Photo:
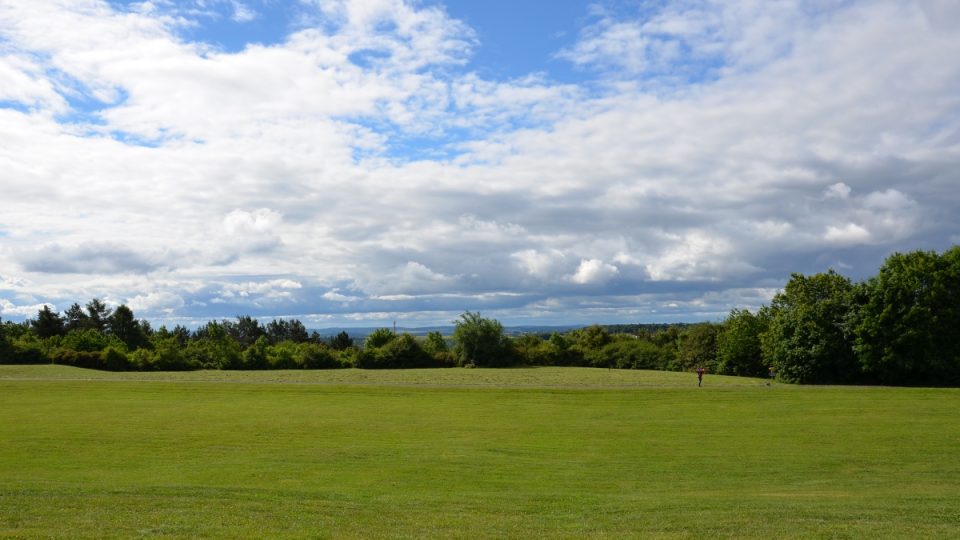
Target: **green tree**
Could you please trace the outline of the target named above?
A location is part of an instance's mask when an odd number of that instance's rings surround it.
[[[86,304],[87,316],[87,323],[89,327],[101,332],[106,332],[112,312],[112,311],[107,305],[98,298],[94,298]]]
[[[440,332],[436,331],[430,331],[424,338],[422,347],[429,355],[438,355],[449,352],[448,344]]]
[[[261,337],[266,335],[266,330],[257,320],[247,315],[238,315],[235,322],[227,321],[223,321],[222,325],[224,329],[239,345],[243,349],[248,347]]]
[[[102,369],[113,371],[124,371],[130,369],[131,365],[129,362],[127,355],[123,350],[110,346],[101,352],[100,357]]]
[[[61,346],[66,349],[79,352],[99,352],[111,345],[110,339],[100,332],[94,329],[79,329],[68,332],[61,342]]]
[[[300,321],[295,319],[289,320],[282,319],[278,320],[275,319],[266,325],[265,331],[270,343],[278,343],[282,341],[291,341],[295,343],[302,343],[308,341],[310,337],[305,327]]]
[[[196,338],[190,341],[185,351],[188,361],[207,369],[237,369],[242,367],[241,348],[237,341],[228,333],[224,323],[212,321],[197,329]]]
[[[243,351],[241,367],[244,369],[265,369],[268,367],[273,367],[277,369],[287,369],[294,367],[291,354],[291,361],[287,364],[271,366],[272,362],[269,361],[269,353],[268,349],[272,349],[266,336],[260,336],[257,340]]]
[[[147,344],[147,339],[140,322],[136,319],[132,310],[127,305],[120,305],[113,312],[109,318],[108,325],[109,333],[127,345],[128,349],[132,351]]]
[[[766,374],[768,366],[764,366],[760,337],[767,327],[765,316],[755,315],[748,310],[733,309],[723,325],[722,329],[717,337],[717,372],[722,374],[742,376],[762,376]]]
[[[334,369],[344,367],[337,355],[329,348],[322,344],[309,342],[298,344],[295,360],[298,367],[306,369]]]
[[[453,334],[454,350],[460,365],[471,365],[495,367],[509,365],[514,363],[510,340],[505,334],[501,323],[497,320],[484,318],[478,313],[473,313],[468,311],[461,315],[460,319],[454,322],[454,330]]]
[[[934,252],[895,253],[886,259],[877,276],[866,282],[861,290],[865,301],[854,317],[855,350],[865,374],[873,380],[886,384],[925,384],[954,385],[960,383],[960,247],[954,247],[941,256]]]
[[[4,323],[0,317],[0,364],[2,364],[10,362],[12,357],[13,349],[12,345],[8,339],[6,329],[7,323]]]
[[[403,333],[381,347],[375,352],[376,358],[376,367],[391,369],[402,369],[432,367],[437,365],[431,356],[425,352],[416,339],[408,333]]]
[[[340,351],[350,348],[354,346],[353,340],[346,331],[342,331],[330,339],[330,347],[335,350]]]
[[[38,313],[38,318],[30,322],[38,338],[44,339],[56,336],[61,336],[65,334],[65,328],[64,321],[57,312],[52,311],[49,305],[45,305]]]
[[[677,361],[681,370],[687,370],[701,366],[712,372],[716,372],[717,358],[717,339],[720,329],[718,325],[710,323],[698,323],[688,327],[679,334],[677,345]]]
[[[378,328],[366,337],[364,344],[364,348],[368,350],[376,349],[382,347],[391,341],[396,338],[396,334],[391,330],[387,328]]]
[[[633,338],[627,339],[616,339],[604,346],[597,354],[598,359],[594,364],[599,366],[614,367],[620,369],[664,369],[671,357],[664,354],[660,347],[650,341]]]
[[[66,310],[64,314],[65,326],[65,330],[68,331],[91,328],[90,319],[88,315],[80,305],[75,302],[71,307]]]
[[[852,310],[853,286],[849,279],[832,271],[811,276],[793,274],[782,292],[775,295],[770,307],[770,321],[768,329],[761,336],[761,346],[765,361],[775,369],[779,378],[787,382],[804,383],[843,383],[855,380],[859,372],[853,353],[852,342],[848,335],[846,322]]]

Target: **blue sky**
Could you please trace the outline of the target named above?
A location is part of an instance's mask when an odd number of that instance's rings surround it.
[[[0,318],[19,321],[49,304],[59,311],[97,296],[158,324],[191,323],[239,315],[301,318],[309,327],[446,324],[465,310],[478,310],[512,325],[719,320],[733,308],[757,309],[795,272],[813,273],[833,268],[856,279],[870,276],[893,250],[943,250],[960,241],[960,64],[943,60],[960,56],[960,7],[950,0],[603,1],[207,0],[1,0],[0,5],[0,289]]]

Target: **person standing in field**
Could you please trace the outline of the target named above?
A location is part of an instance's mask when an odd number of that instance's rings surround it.
[[[698,378],[698,387],[702,386],[702,383],[703,375],[705,371],[703,367],[699,366],[696,371]]]

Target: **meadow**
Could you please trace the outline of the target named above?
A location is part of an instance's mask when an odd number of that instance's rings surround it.
[[[245,372],[113,373],[55,366],[0,366],[0,537],[88,538],[275,537],[398,538],[426,537],[713,538],[957,538],[960,531],[960,390],[950,389],[768,385],[762,380],[707,375],[699,389],[694,374],[581,368],[282,371]]]

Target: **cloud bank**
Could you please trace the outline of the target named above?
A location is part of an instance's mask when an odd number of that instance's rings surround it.
[[[216,17],[243,25],[265,19],[269,2],[108,2],[101,0],[2,0],[0,18],[0,317],[28,317],[47,302],[61,309],[93,297],[131,304],[139,316],[172,323],[246,314],[297,317],[312,325],[449,322],[465,309],[480,310],[512,324],[720,319],[733,307],[758,307],[794,272],[818,272],[834,266],[855,277],[869,276],[892,250],[946,249],[960,232],[960,46],[960,8],[943,1],[688,1],[634,9],[598,4],[585,11],[581,32],[543,61],[568,63],[578,79],[558,82],[545,71],[509,81],[485,78],[467,66],[473,52],[483,46],[472,29],[436,4],[390,0],[300,1],[279,39],[229,48],[204,39],[196,29]]]

